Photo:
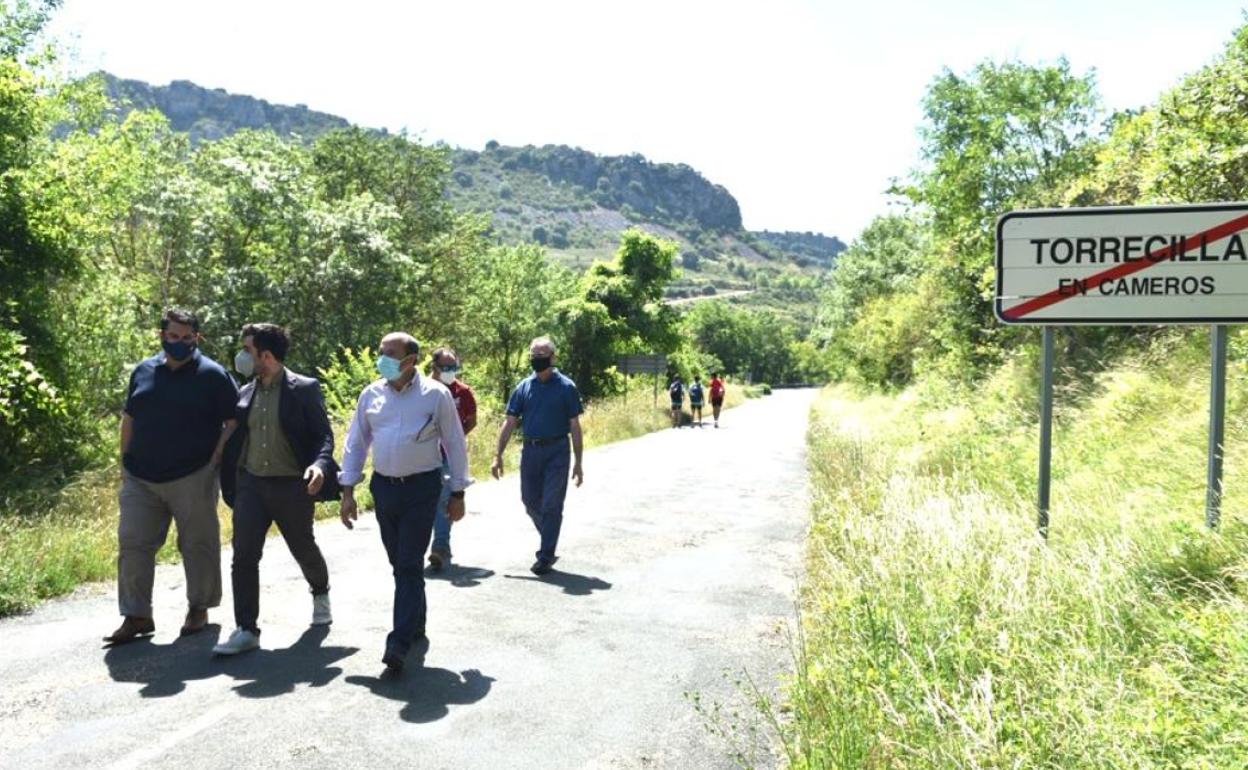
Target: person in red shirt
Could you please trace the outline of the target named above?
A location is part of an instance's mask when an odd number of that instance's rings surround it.
[[[443,347],[433,351],[430,370],[432,377],[450,390],[466,437],[477,424],[477,406],[473,390],[459,379],[461,367],[458,357],[453,349]],[[449,483],[449,467],[444,450],[443,455],[443,489],[439,499],[434,524],[433,538],[428,559],[431,568],[437,572],[451,563],[450,537],[452,523],[447,512],[451,489]]]
[[[713,411],[714,427],[718,429],[718,423],[725,393],[725,385],[721,377],[719,372],[714,372],[710,384],[710,399]]]

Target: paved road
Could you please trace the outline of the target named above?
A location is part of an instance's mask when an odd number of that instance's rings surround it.
[[[730,676],[746,670],[760,682],[774,682],[789,656],[780,626],[791,618],[807,512],[803,440],[811,392],[783,391],[724,413],[723,428],[669,430],[587,453],[585,487],[570,490],[558,572],[540,580],[527,571],[537,539],[519,504],[516,476],[471,488],[468,517],[454,531],[458,566],[430,584],[429,638],[421,668],[412,662],[400,679],[382,675],[380,656],[389,618],[392,580],[371,514],[351,533],[332,521],[317,529],[331,572],[335,618],[333,627],[309,628],[310,597],[282,541],[270,539],[262,569],[263,650],[232,659],[213,659],[208,650],[231,629],[229,593],[206,633],[179,640],[176,635],[183,609],[180,566],[162,567],[157,576],[156,637],[107,651],[98,639],[117,624],[113,585],[95,585],[26,616],[0,621],[0,767],[346,767],[408,765],[424,768],[535,768],[732,767],[728,747],[709,732],[687,694],[696,693],[707,703],[739,704],[742,699]]]

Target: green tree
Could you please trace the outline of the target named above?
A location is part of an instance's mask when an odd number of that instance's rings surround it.
[[[477,262],[477,277],[468,293],[467,317],[472,320],[473,331],[458,342],[452,339],[451,343],[472,366],[480,366],[476,370],[487,391],[503,402],[527,369],[528,345],[533,338],[550,333],[556,316],[558,303],[573,293],[574,283],[571,273],[548,262],[542,249],[534,245],[494,247],[483,253]],[[561,350],[567,346],[567,340],[556,340]]]
[[[559,310],[560,326],[569,342],[566,353],[562,354],[564,365],[588,396],[612,392],[618,384],[608,372],[619,355],[635,352],[670,353],[680,343],[677,313],[662,301],[666,288],[676,275],[675,262],[678,250],[674,243],[661,240],[637,229],[631,229],[622,234],[620,248],[611,262],[596,262],[582,279],[579,296],[564,303]]]
[[[950,374],[978,372],[1000,354],[999,330],[991,311],[993,284],[992,261],[993,224],[998,216],[1017,207],[1056,204],[1071,180],[1088,171],[1094,160],[1094,144],[1090,139],[1095,123],[1098,102],[1091,75],[1075,76],[1064,59],[1051,66],[1034,66],[1017,63],[981,63],[964,77],[945,70],[931,85],[924,100],[925,123],[921,130],[925,166],[916,173],[912,184],[897,189],[929,213],[937,241],[932,265],[942,289],[932,296],[940,304],[939,325],[932,330],[933,348]]]

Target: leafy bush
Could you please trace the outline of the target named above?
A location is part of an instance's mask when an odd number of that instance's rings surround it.
[[[345,347],[332,361],[330,365],[319,370],[318,375],[321,381],[327,408],[332,415],[342,420],[348,420],[354,415],[360,395],[364,388],[380,378],[376,366],[376,352],[369,348],[350,349]]]

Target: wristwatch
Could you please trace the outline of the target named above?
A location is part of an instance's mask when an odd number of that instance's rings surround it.
[[[465,495],[465,490],[460,490],[458,491],[453,491],[450,493],[450,497],[456,499],[464,499]]]

